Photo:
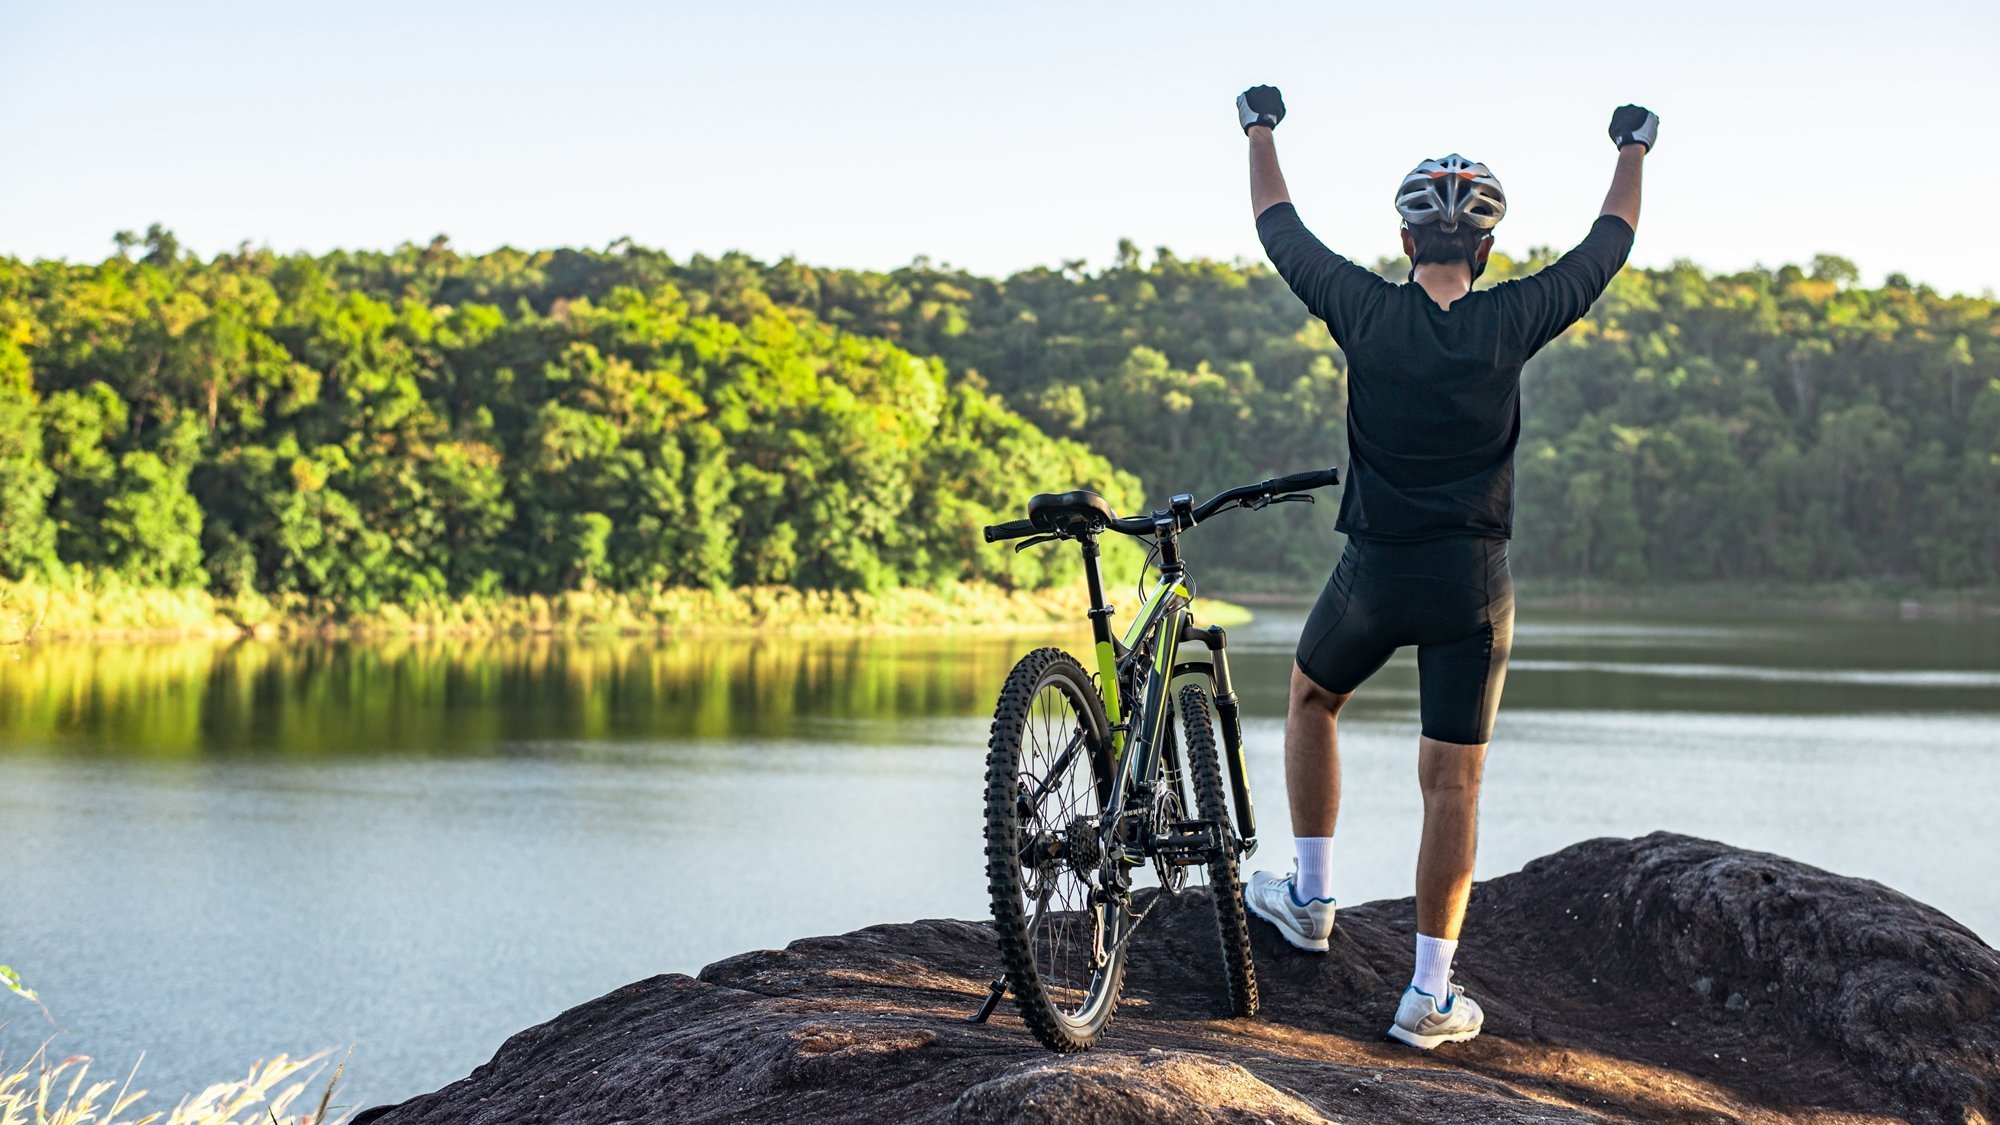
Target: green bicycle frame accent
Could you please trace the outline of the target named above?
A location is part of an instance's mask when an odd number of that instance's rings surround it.
[[[1135,647],[1145,632],[1148,623],[1160,605],[1170,596],[1178,597],[1184,602],[1192,597],[1191,592],[1181,583],[1168,581],[1162,577],[1145,599],[1122,640],[1123,645],[1128,649]]]
[[[1116,729],[1122,718],[1122,703],[1117,686],[1119,682],[1118,667],[1120,650],[1129,653],[1138,645],[1150,626],[1172,599],[1184,605],[1191,596],[1185,585],[1161,579],[1147,596],[1118,645],[1102,639],[1095,644],[1099,674],[1099,689],[1109,721]],[[1122,760],[1126,740],[1124,730],[1114,730],[1114,760]],[[1173,646],[1162,646],[1163,653]]]
[[[1183,584],[1160,579],[1147,596],[1123,637],[1114,645],[1110,638],[1108,606],[1103,606],[1098,590],[1095,552],[1087,548],[1093,596],[1092,622],[1095,628],[1094,648],[1099,679],[1098,688],[1108,721],[1113,728],[1113,760],[1123,762],[1127,733],[1121,726],[1123,718],[1118,669],[1120,650],[1130,652],[1144,636],[1151,624],[1171,597],[1184,606],[1192,594]],[[1176,644],[1161,644],[1159,655],[1168,661],[1160,669],[1171,669]]]
[[[1124,742],[1124,732],[1121,726],[1122,717],[1120,696],[1117,687],[1117,660],[1113,644],[1108,640],[1097,640],[1094,645],[1099,676],[1099,692],[1111,730],[1113,759],[1122,760]]]
[[[1172,717],[1171,682],[1179,672],[1206,674],[1211,681],[1222,733],[1222,749],[1235,800],[1238,832],[1245,841],[1255,841],[1255,825],[1242,746],[1238,701],[1231,684],[1222,630],[1193,628],[1189,607],[1193,597],[1177,566],[1163,569],[1120,640],[1114,644],[1109,623],[1113,610],[1103,599],[1098,546],[1091,538],[1082,543],[1091,606],[1090,611],[1100,695],[1112,733],[1112,777],[1104,808],[1123,809],[1134,784],[1151,784],[1159,774],[1166,725]],[[1156,637],[1145,693],[1133,722],[1127,723],[1120,694],[1120,664],[1133,660],[1148,635]],[[1186,640],[1200,640],[1210,651],[1209,663],[1183,665],[1178,661],[1182,643]],[[1134,745],[1138,754],[1126,753]]]
[[[1114,788],[1114,794],[1122,797],[1128,778],[1149,780],[1157,776],[1165,725],[1171,718],[1170,683],[1179,647],[1179,639],[1188,616],[1185,595],[1177,596],[1169,603],[1163,596],[1172,592],[1163,589],[1159,602],[1167,606],[1160,615],[1153,671],[1147,680],[1145,697],[1141,702],[1141,713],[1135,728],[1137,736],[1137,751],[1132,768],[1125,770]],[[1134,626],[1142,626],[1147,618],[1142,616]]]

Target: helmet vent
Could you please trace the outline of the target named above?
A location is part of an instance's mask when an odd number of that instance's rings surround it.
[[[1486,166],[1455,154],[1422,162],[1405,177],[1396,193],[1396,207],[1404,222],[1410,226],[1435,225],[1443,231],[1455,231],[1463,223],[1484,231],[1493,228],[1504,216],[1507,204],[1501,185]]]

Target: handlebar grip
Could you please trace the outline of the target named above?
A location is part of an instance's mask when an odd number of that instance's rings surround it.
[[[1302,472],[1266,481],[1266,486],[1274,493],[1284,493],[1297,492],[1335,485],[1341,482],[1338,467],[1330,467],[1325,469]]]
[[[984,540],[988,543],[1020,538],[1036,533],[1038,529],[1029,520],[1023,519],[995,525],[988,525],[983,528]]]

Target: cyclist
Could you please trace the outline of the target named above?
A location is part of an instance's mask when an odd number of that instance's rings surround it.
[[[1354,691],[1400,647],[1417,645],[1422,727],[1418,763],[1425,812],[1416,877],[1416,963],[1388,1034],[1420,1049],[1475,1037],[1483,1024],[1481,1008],[1449,979],[1473,877],[1478,789],[1511,644],[1514,608],[1506,545],[1512,529],[1513,460],[1519,433],[1519,380],[1523,362],[1585,314],[1628,257],[1639,212],[1642,164],[1657,134],[1658,116],[1631,104],[1614,111],[1610,131],[1619,157],[1601,213],[1583,242],[1539,273],[1474,292],[1507,201],[1489,168],[1456,154],[1421,163],[1402,180],[1395,200],[1412,269],[1408,284],[1393,284],[1326,248],[1301,224],[1277,162],[1273,130],[1286,114],[1278,89],[1259,85],[1238,97],[1239,120],[1248,136],[1251,193],[1257,229],[1273,265],[1310,312],[1323,321],[1347,358],[1349,475],[1336,524],[1348,542],[1302,633],[1292,676],[1285,744],[1287,783],[1298,860],[1291,876],[1256,871],[1245,891],[1247,906],[1298,948],[1324,953],[1335,921],[1331,853],[1340,793],[1336,718]]]

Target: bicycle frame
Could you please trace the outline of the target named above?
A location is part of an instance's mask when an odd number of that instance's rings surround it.
[[[1209,679],[1218,716],[1233,801],[1238,839],[1232,842],[1245,854],[1255,848],[1256,828],[1242,744],[1239,700],[1233,690],[1226,651],[1226,633],[1220,626],[1194,627],[1191,610],[1193,598],[1171,526],[1164,523],[1159,537],[1162,550],[1156,579],[1122,637],[1114,642],[1109,621],[1116,610],[1104,600],[1098,546],[1093,536],[1081,539],[1090,603],[1089,612],[1098,669],[1098,688],[1111,729],[1113,777],[1105,808],[1108,815],[1119,816],[1135,798],[1148,798],[1160,770],[1166,727],[1172,716],[1171,685],[1174,678],[1199,674]],[[1120,696],[1120,672],[1136,661],[1149,634],[1156,638],[1137,721],[1126,721]],[[1208,651],[1207,661],[1180,661],[1181,644],[1199,641]]]
[[[1206,863],[1213,888],[1233,1014],[1253,1015],[1258,997],[1237,861],[1255,849],[1256,831],[1243,750],[1239,701],[1232,687],[1224,629],[1192,623],[1193,587],[1180,556],[1178,535],[1231,508],[1261,509],[1277,502],[1313,500],[1306,492],[1339,483],[1339,470],[1327,467],[1223,490],[1198,505],[1191,494],[1174,494],[1165,508],[1123,518],[1096,492],[1040,493],[1028,500],[1026,517],[983,527],[985,542],[1022,540],[1015,549],[1076,539],[1084,559],[1100,708],[1088,707],[1074,661],[1059,650],[1040,650],[1015,665],[996,709],[987,771],[987,868],[1006,975],[994,981],[972,1022],[984,1021],[1012,983],[1025,1019],[1044,1044],[1062,1053],[1096,1043],[1114,1007],[1129,939],[1153,908],[1185,885],[1184,869]],[[1088,892],[1084,904],[1065,898],[1062,911],[1090,915],[1087,1005],[1072,1012],[1049,994],[1034,943],[1059,877]],[[1101,573],[1098,536],[1109,531],[1149,539],[1157,555],[1157,577],[1121,638],[1113,637]],[[1046,771],[1024,764],[1027,717],[1020,712],[1022,692],[1030,689],[1029,713],[1052,684],[1083,714]],[[1172,681],[1190,676],[1208,679],[1222,740],[1218,748],[1200,691],[1183,691],[1182,706],[1201,704],[1204,714],[1187,714],[1189,755],[1181,755],[1173,721]],[[1095,809],[1069,798],[1050,823],[1042,814],[1042,800],[1073,774],[1078,754],[1088,754]],[[1131,876],[1149,860],[1157,867],[1160,894],[1140,899]],[[1214,755],[1219,749],[1226,764],[1231,795],[1224,797]],[[1183,647],[1199,641],[1208,659],[1183,661]],[[1074,991],[1071,971],[1054,974],[1059,987]]]

